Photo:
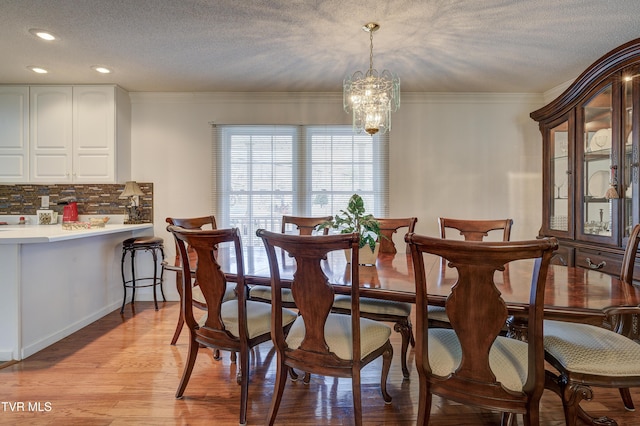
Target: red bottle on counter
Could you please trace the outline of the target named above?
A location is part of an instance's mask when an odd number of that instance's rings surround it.
[[[74,222],[78,221],[78,217],[77,204],[76,202],[69,202],[68,204],[64,206],[63,211],[63,222]]]

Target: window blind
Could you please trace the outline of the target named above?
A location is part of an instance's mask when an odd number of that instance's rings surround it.
[[[261,228],[279,232],[282,215],[311,216],[333,215],[346,208],[348,200],[354,193],[361,194],[368,212],[382,218],[388,214],[388,135],[374,136],[354,134],[351,126],[215,125],[212,132],[215,177],[213,198],[216,205],[218,227],[239,227],[245,245],[261,244],[254,231]]]

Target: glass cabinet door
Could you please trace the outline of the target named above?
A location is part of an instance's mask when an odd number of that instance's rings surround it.
[[[587,239],[592,237],[612,239],[612,227],[617,225],[615,218],[616,212],[614,202],[619,196],[616,190],[617,168],[618,158],[615,143],[618,139],[612,131],[613,105],[612,85],[608,84],[601,89],[584,104],[581,111],[582,143],[582,195],[583,203],[581,211],[582,221],[578,223],[578,232]]]
[[[569,209],[571,205],[572,183],[570,179],[571,175],[569,157],[570,159],[569,128],[569,121],[565,121],[550,130],[549,138],[551,158],[550,175],[550,182],[553,186],[549,192],[549,204],[550,208],[549,215],[549,227],[551,231],[565,232],[569,232],[569,221],[570,213]]]
[[[639,212],[638,190],[639,174],[638,164],[639,160],[638,143],[634,138],[633,123],[638,121],[638,108],[634,109],[634,103],[639,101],[640,82],[638,78],[634,78],[638,73],[637,69],[627,71],[628,77],[623,75],[622,101],[623,105],[622,122],[622,135],[624,146],[624,160],[623,164],[624,168],[622,189],[625,194],[620,194],[623,201],[622,233],[624,245],[629,236],[634,225],[640,221]]]

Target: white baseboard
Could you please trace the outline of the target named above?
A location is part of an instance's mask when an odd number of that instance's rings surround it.
[[[103,317],[113,311],[120,308],[122,302],[115,302],[71,324],[63,329],[49,335],[27,346],[23,347],[20,359],[24,359],[55,343],[81,329]],[[12,356],[10,352],[8,356]],[[2,356],[1,351],[0,356]]]

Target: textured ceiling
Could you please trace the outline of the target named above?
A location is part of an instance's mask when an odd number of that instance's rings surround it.
[[[374,21],[382,26],[374,37],[374,67],[381,71],[385,68],[400,75],[402,91],[452,92],[542,92],[574,78],[599,57],[619,45],[640,36],[640,2],[636,0],[428,0],[422,1],[390,0],[263,0],[0,0],[0,83],[21,84],[82,84],[115,83],[130,91],[260,91],[341,92],[344,75],[369,68],[369,35],[360,29],[365,22]],[[45,29],[61,37],[57,42],[44,42],[28,33],[31,28]],[[89,68],[93,65],[104,65],[116,70],[112,75],[100,76]],[[37,75],[25,68],[32,64],[50,69],[50,74]]]

